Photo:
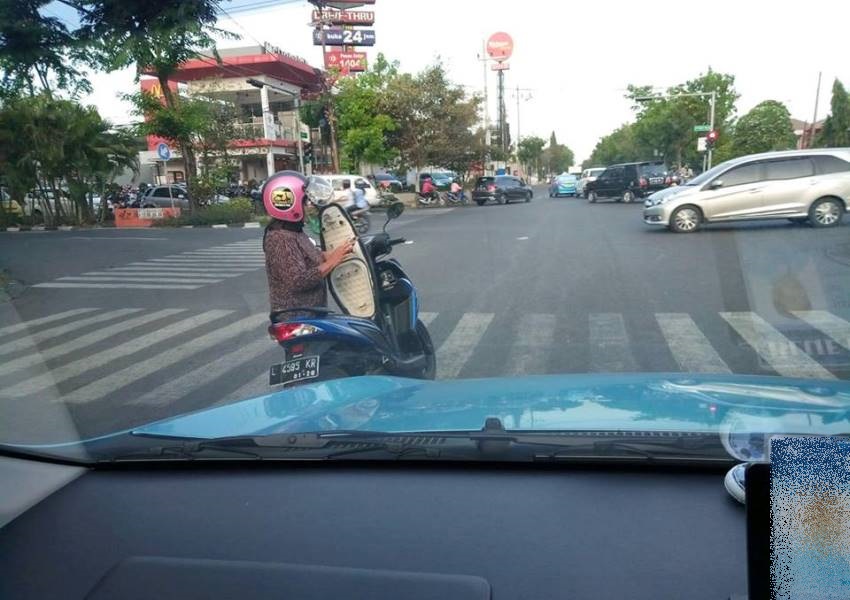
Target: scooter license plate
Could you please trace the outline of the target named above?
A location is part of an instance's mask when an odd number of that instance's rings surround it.
[[[305,356],[278,364],[270,366],[269,379],[269,383],[271,386],[288,384],[293,382],[311,379],[318,377],[320,360],[320,356]]]

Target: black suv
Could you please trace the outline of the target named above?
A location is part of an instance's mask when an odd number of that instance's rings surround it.
[[[528,203],[533,197],[533,190],[522,178],[505,175],[493,177],[478,177],[472,195],[473,200],[481,207],[488,201],[495,201],[501,204],[509,203],[513,200],[521,200]]]
[[[668,186],[667,167],[663,161],[643,161],[645,162],[624,163],[610,166],[605,169],[596,180],[585,184],[584,191],[585,196],[592,204],[600,198],[616,198],[616,201],[629,203],[638,198],[642,198]]]

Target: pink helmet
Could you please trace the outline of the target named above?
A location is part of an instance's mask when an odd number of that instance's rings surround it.
[[[280,171],[269,178],[263,186],[262,191],[263,204],[268,215],[275,219],[291,222],[298,222],[302,220],[305,212],[304,207],[305,194],[308,181],[303,175],[295,171]]]

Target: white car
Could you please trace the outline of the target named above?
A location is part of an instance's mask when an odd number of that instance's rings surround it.
[[[595,181],[600,174],[606,169],[602,167],[600,168],[590,168],[586,169],[582,172],[577,185],[577,196],[584,196],[584,188],[587,183]]]
[[[377,191],[371,182],[368,181],[364,176],[347,174],[334,174],[328,175],[324,174],[319,176],[330,182],[334,190],[334,196],[333,201],[347,207],[343,201],[346,195],[343,186],[343,182],[348,180],[352,191],[355,187],[362,187],[364,191],[366,199],[370,206],[376,206],[381,202]]]

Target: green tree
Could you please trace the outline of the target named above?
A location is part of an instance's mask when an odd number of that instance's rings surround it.
[[[522,139],[518,145],[517,157],[520,163],[526,166],[526,170],[530,170],[539,175],[542,167],[541,160],[543,156],[543,150],[546,143],[544,139],[537,136],[529,136]]]
[[[613,132],[601,138],[597,143],[591,155],[583,164],[583,168],[605,166],[622,162],[628,162],[640,160],[643,154],[635,138],[633,124],[624,124]]]
[[[21,94],[35,95],[42,92],[51,94],[58,89],[69,91],[72,96],[92,90],[81,67],[82,61],[86,57],[85,44],[75,37],[59,19],[40,12],[49,2],[42,0],[0,0],[0,95],[8,98]]]
[[[840,81],[836,79],[833,85],[831,103],[831,112],[825,121],[822,130],[815,140],[815,145],[819,147],[843,147],[850,146],[850,96]]]
[[[92,0],[78,4],[82,24],[78,34],[80,39],[86,43],[97,63],[109,71],[135,65],[137,78],[145,72],[156,77],[160,84],[166,106],[178,115],[180,98],[168,85],[169,80],[184,61],[200,56],[199,48],[214,48],[216,36],[233,38],[235,35],[215,27],[220,4],[219,0],[182,0],[178,2],[168,2],[144,0]],[[197,172],[197,162],[194,149],[187,136],[172,137],[178,145],[186,165],[186,178],[189,185]],[[184,119],[182,125],[197,122],[190,119]],[[183,113],[191,114],[195,108],[189,107]],[[221,61],[215,54],[209,62]]]
[[[791,123],[788,109],[780,102],[772,100],[767,100],[760,103],[739,119],[735,125],[732,137],[732,148],[735,156],[794,148],[796,140]]]
[[[574,154],[570,148],[557,142],[556,136],[553,130],[550,136],[549,143],[543,152],[543,161],[549,174],[557,174],[565,171],[574,164]]]

